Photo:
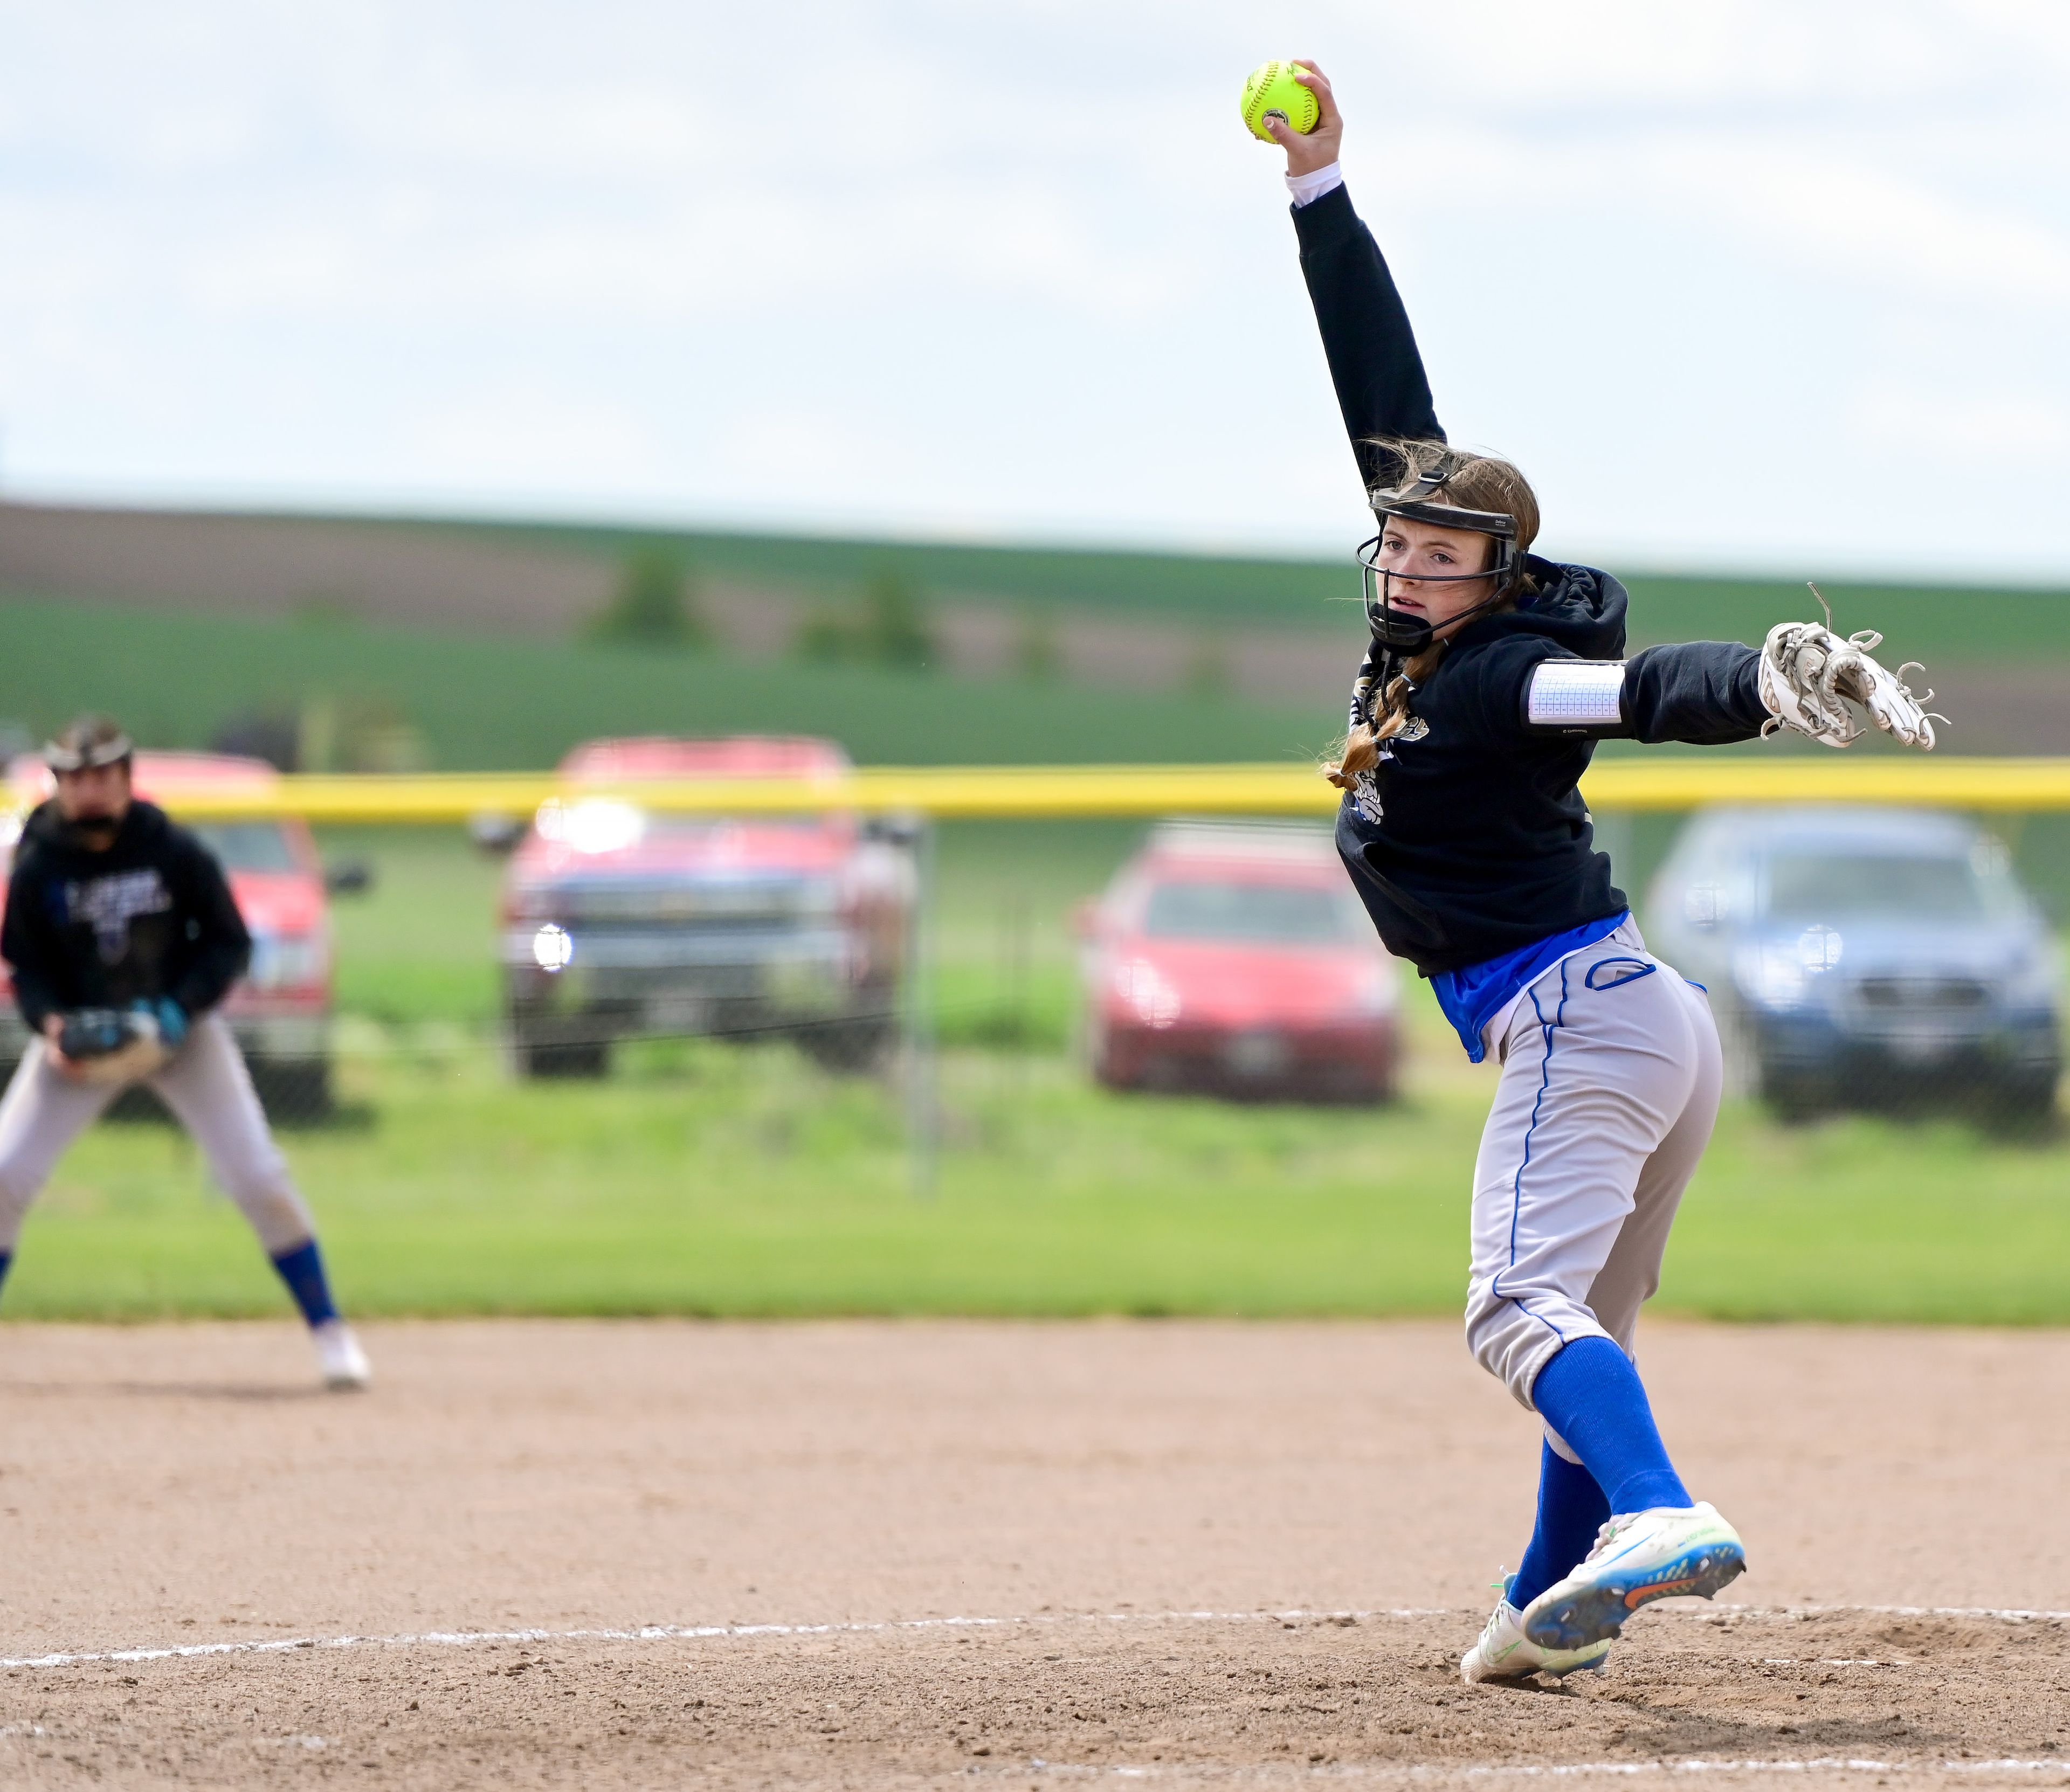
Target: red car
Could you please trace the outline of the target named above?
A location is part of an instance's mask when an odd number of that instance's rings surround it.
[[[1399,1051],[1397,966],[1379,943],[1327,834],[1309,827],[1172,823],[1160,827],[1082,916],[1083,970],[1092,1074],[1113,1088],[1194,1088],[1233,1096],[1374,1101],[1393,1095]]]
[[[331,1098],[331,1019],[333,1005],[333,959],[326,876],[309,827],[297,818],[185,821],[180,815],[182,798],[202,793],[262,794],[272,787],[280,774],[260,760],[210,753],[143,752],[136,756],[133,776],[135,794],[166,809],[215,853],[225,869],[231,893],[254,943],[251,965],[223,1006],[264,1103],[276,1116],[311,1117],[328,1110]],[[51,776],[39,758],[25,755],[13,761],[8,772],[10,850],[27,814],[51,794]],[[10,1075],[28,1041],[1,963],[0,1073]]]
[[[502,958],[509,1031],[518,1065],[526,1074],[600,1075],[614,1040],[644,1035],[788,1036],[830,1067],[858,1069],[878,1059],[893,1039],[915,888],[910,853],[851,814],[721,817],[651,813],[624,798],[622,786],[643,780],[784,778],[837,782],[850,768],[847,755],[832,742],[798,737],[739,737],[709,741],[657,737],[594,741],[575,749],[559,768],[568,783],[620,786],[620,792],[549,802],[517,848],[504,884]]]

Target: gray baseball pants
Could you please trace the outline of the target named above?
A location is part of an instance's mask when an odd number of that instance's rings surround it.
[[[198,1143],[219,1183],[244,1214],[270,1257],[294,1249],[313,1238],[314,1223],[270,1129],[228,1023],[213,1012],[199,1018],[170,1062],[145,1080]],[[32,1040],[0,1104],[0,1251],[13,1251],[25,1214],[65,1149],[121,1092],[117,1088],[75,1082],[51,1068],[44,1041]]]
[[[1656,1292],[1670,1227],[1713,1129],[1722,1086],[1722,1052],[1706,994],[1647,952],[1636,925],[1631,923],[1541,974],[1513,1007],[1499,1043],[1503,1068],[1475,1167],[1467,1337],[1475,1357],[1528,1409],[1536,1374],[1565,1344],[1588,1336],[1605,1336],[1632,1354],[1640,1306]],[[1569,1460],[1579,1460],[1548,1427],[1552,1446]]]

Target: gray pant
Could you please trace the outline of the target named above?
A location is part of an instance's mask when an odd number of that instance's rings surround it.
[[[219,1014],[200,1018],[170,1061],[145,1080],[195,1138],[219,1184],[245,1214],[271,1257],[293,1249],[313,1237],[313,1220],[272,1133],[231,1030]],[[77,1083],[52,1069],[43,1041],[32,1041],[0,1102],[0,1251],[13,1251],[24,1216],[64,1150],[120,1092],[117,1088]]]
[[[1648,953],[1635,925],[1630,924],[1541,975],[1516,1005],[1499,1044],[1503,1067],[1476,1163],[1467,1337],[1476,1358],[1528,1408],[1536,1375],[1565,1344],[1585,1336],[1607,1337],[1630,1354],[1640,1307],[1656,1290],[1670,1227],[1714,1125],[1722,1084],[1722,1053],[1706,996]],[[1574,1459],[1560,1438],[1554,1447]]]

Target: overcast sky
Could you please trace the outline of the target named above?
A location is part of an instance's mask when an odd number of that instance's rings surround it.
[[[1249,140],[1235,114],[1244,71],[1269,55],[1314,55],[1336,77],[1348,118],[1349,182],[1402,282],[1452,439],[1515,456],[1540,488],[1549,553],[1627,564],[2070,576],[2070,6],[2060,0],[1321,0],[1261,6],[1200,0],[702,4],[697,0],[0,2],[0,490],[16,495],[510,512],[1340,552],[1363,533],[1358,491],[1300,286],[1277,153]]]

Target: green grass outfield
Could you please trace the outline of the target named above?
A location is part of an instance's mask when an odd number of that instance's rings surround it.
[[[915,1198],[898,1092],[873,1082],[828,1078],[785,1047],[645,1046],[608,1083],[517,1084],[493,1045],[495,896],[500,869],[449,831],[399,830],[328,834],[325,851],[374,863],[374,894],[337,904],[346,1110],[340,1124],[283,1135],[320,1217],[342,1294],[361,1312],[1449,1314],[1465,1279],[1467,1181],[1492,1077],[1466,1064],[1421,986],[1409,990],[1414,1044],[1407,1100],[1384,1112],[1246,1107],[1095,1092],[1065,1051],[1074,1002],[1072,904],[1099,885],[1139,836],[1127,824],[963,825],[943,832],[937,933],[947,1128],[936,1196]],[[2070,1323],[2070,1145],[1992,1143],[1962,1125],[1851,1119],[1786,1130],[1730,1107],[1675,1235],[1662,1306],[1720,1317]],[[1,1311],[17,1318],[280,1312],[284,1300],[237,1215],[212,1194],[191,1145],[170,1127],[100,1125],[68,1155],[29,1223]]]
[[[955,1053],[945,1067],[949,1138],[932,1199],[913,1193],[896,1099],[874,1083],[827,1080],[783,1048],[650,1047],[607,1084],[515,1086],[482,1047],[423,1035],[348,1066],[346,1087],[365,1121],[288,1135],[290,1153],[320,1216],[342,1298],[359,1313],[803,1315],[840,1313],[1372,1315],[1455,1312],[1466,1273],[1467,1186],[1488,1079],[1435,1069],[1401,1107],[1370,1113],[1099,1095],[1060,1055]],[[1966,1129],[1849,1121],[1784,1133],[1735,1107],[1692,1192],[1670,1254],[1661,1309],[1728,1318],[2034,1323],[2070,1321],[2070,1207],[2064,1150],[1989,1145]],[[83,1319],[280,1312],[284,1300],[235,1214],[208,1192],[191,1146],[168,1127],[104,1125],[76,1147],[27,1226],[6,1294],[10,1316]]]

